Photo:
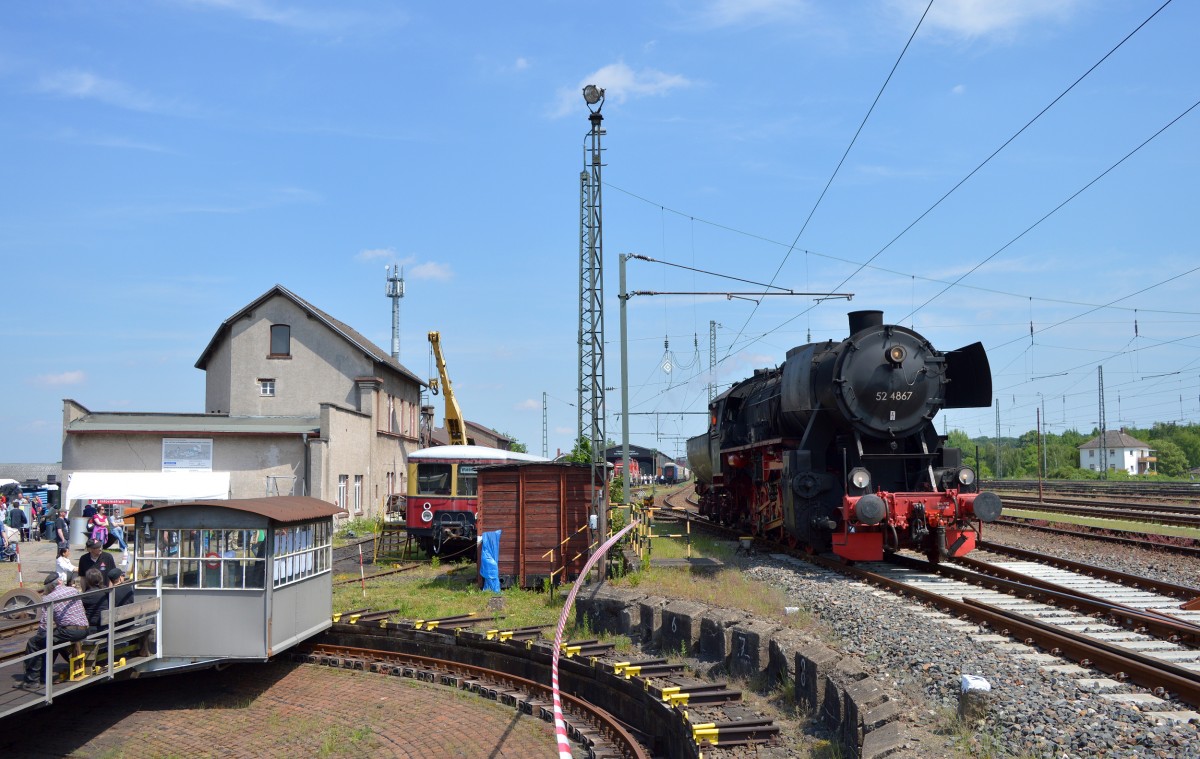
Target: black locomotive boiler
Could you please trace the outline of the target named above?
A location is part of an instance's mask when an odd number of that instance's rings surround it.
[[[933,559],[964,555],[975,548],[978,522],[991,522],[1000,515],[1001,505],[997,494],[977,491],[976,472],[963,464],[961,450],[945,446],[932,421],[941,409],[991,406],[991,376],[987,356],[980,342],[943,354],[912,329],[883,323],[882,311],[857,311],[849,314],[850,338],[792,347],[781,367],[759,370],[710,402],[708,431],[687,441],[688,459],[696,478],[700,513],[720,522],[821,552],[832,552],[849,560],[877,560],[887,551],[913,547]]]

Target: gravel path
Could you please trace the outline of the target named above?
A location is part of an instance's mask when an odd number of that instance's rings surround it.
[[[817,568],[796,567],[761,555],[745,561],[744,568],[754,578],[783,588],[795,604],[812,610],[833,635],[832,645],[838,650],[859,655],[885,681],[923,707],[912,715],[920,728],[946,736],[946,750],[966,756],[1084,758],[1097,757],[1200,757],[1200,732],[1196,723],[1161,723],[1134,707],[1104,701],[1094,691],[1076,684],[1076,677],[1044,672],[1036,665],[967,638],[966,634],[925,616],[930,610]],[[980,675],[992,685],[991,718],[975,732],[954,733],[953,717],[957,706],[959,679],[962,674]],[[1073,547],[1051,548],[1043,536],[1037,536],[1038,547],[1068,558],[1099,563],[1101,546],[1090,560]],[[988,533],[988,539],[1016,544],[997,529]],[[1119,559],[1117,568],[1138,569],[1137,559]],[[1156,564],[1171,573],[1162,554],[1153,554]],[[1147,711],[1189,709],[1186,705],[1147,708]],[[1120,690],[1139,691],[1131,685]],[[1088,677],[1105,677],[1098,672]]]

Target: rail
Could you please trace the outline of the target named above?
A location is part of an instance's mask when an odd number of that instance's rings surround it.
[[[466,683],[482,681],[511,693],[522,692],[549,700],[552,694],[549,686],[504,672],[455,661],[398,652],[325,644],[314,644],[298,647],[310,657],[340,659],[345,667],[347,660],[361,662],[360,668],[374,671],[413,668],[414,674],[427,673],[429,680],[462,687]],[[646,751],[627,729],[607,711],[565,692],[561,697],[572,713],[595,727],[610,741],[621,756],[637,759],[649,759]]]

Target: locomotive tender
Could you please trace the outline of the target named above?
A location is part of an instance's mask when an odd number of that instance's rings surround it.
[[[1000,515],[1001,501],[995,493],[978,491],[976,472],[963,464],[961,450],[947,447],[931,421],[942,408],[988,407],[991,403],[991,370],[981,342],[942,354],[911,328],[884,324],[882,311],[850,312],[848,339],[792,347],[781,367],[759,370],[710,402],[708,432],[687,440],[688,459],[696,478],[701,515],[820,553],[831,551],[847,560],[879,560],[885,551],[910,548],[924,552],[931,560],[965,555],[975,547],[977,522],[992,522]]]

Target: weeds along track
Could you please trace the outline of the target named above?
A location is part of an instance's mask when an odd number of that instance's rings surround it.
[[[593,757],[733,757],[741,747],[774,742],[779,727],[740,705],[741,693],[725,685],[689,677],[684,666],[661,658],[632,659],[609,643],[589,640],[563,643],[559,663],[563,703],[570,737]],[[342,615],[329,632],[293,654],[301,661],[421,680],[475,693],[544,720],[552,719],[552,698],[549,686],[553,644],[541,638],[541,628],[478,631],[472,628],[487,620],[467,615],[417,622],[393,621],[389,612],[364,611]]]

